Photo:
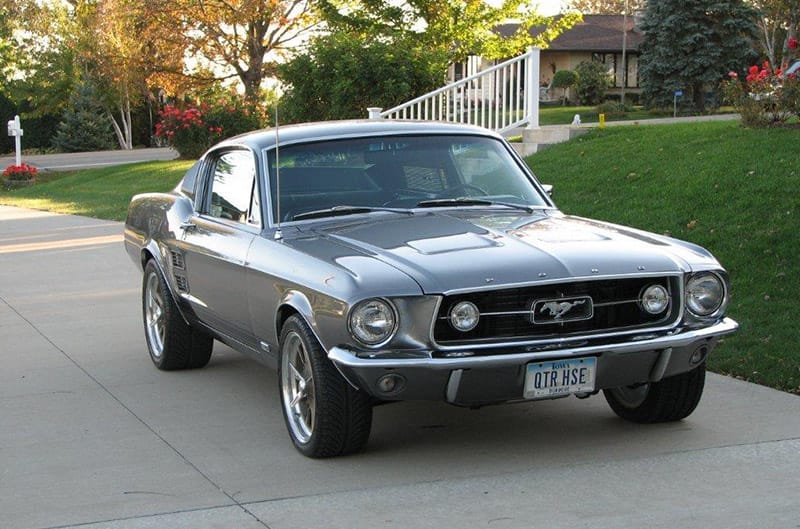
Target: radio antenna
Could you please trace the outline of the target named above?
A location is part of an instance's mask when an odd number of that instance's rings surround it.
[[[276,183],[276,201],[277,221],[276,230],[274,236],[274,240],[279,241],[283,239],[281,227],[282,218],[281,215],[281,199],[280,176],[280,170],[279,147],[280,140],[279,131],[279,126],[278,105],[276,102],[275,107],[275,161]]]

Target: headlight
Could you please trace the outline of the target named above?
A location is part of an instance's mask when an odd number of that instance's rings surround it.
[[[721,308],[725,300],[725,287],[723,281],[718,275],[708,272],[692,275],[686,285],[686,306],[691,313],[697,316],[704,317],[712,315]]]
[[[670,297],[668,291],[661,285],[656,284],[646,287],[642,292],[640,302],[643,309],[649,314],[656,315],[665,311],[669,305],[670,301]]]
[[[480,314],[478,308],[472,303],[467,301],[463,301],[458,303],[450,310],[449,319],[452,326],[457,330],[463,332],[468,332],[476,327],[480,318]]]
[[[393,307],[386,301],[379,299],[368,299],[357,304],[352,310],[349,317],[349,325],[351,333],[358,341],[370,346],[382,343],[390,339],[396,329],[397,319]]]

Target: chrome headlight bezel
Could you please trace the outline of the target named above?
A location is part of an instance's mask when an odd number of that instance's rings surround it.
[[[671,296],[669,290],[661,284],[655,283],[642,288],[639,299],[640,308],[647,313],[654,316],[661,314],[668,310],[671,304]],[[663,301],[663,306],[659,309],[654,309],[652,299],[657,298]]]
[[[687,311],[692,317],[704,320],[714,319],[724,314],[728,303],[728,285],[724,276],[718,272],[710,271],[704,271],[692,274],[687,277],[684,287],[685,297],[684,305]]]
[[[458,331],[465,333],[473,330],[478,324],[480,320],[480,311],[476,305],[469,301],[461,301],[452,307],[449,312],[448,317],[451,326]],[[472,313],[472,318],[475,320],[470,324],[463,327],[459,326],[457,322],[461,318],[467,317],[464,311]]]
[[[370,348],[380,347],[390,341],[397,332],[399,321],[398,313],[393,303],[383,298],[370,298],[358,302],[350,309],[347,320],[349,333],[356,342]],[[371,332],[366,328],[369,318],[368,312],[378,312],[383,315],[387,322],[384,326],[385,330],[379,333]]]

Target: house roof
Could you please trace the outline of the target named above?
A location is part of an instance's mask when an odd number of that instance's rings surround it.
[[[564,32],[551,42],[546,51],[581,51],[604,52],[618,52],[622,50],[623,30],[623,15],[583,15],[583,21],[577,24],[572,28]],[[637,51],[645,35],[635,26],[634,16],[630,15],[627,19],[627,37],[626,48],[630,51]],[[517,29],[519,24],[504,24],[497,27],[496,31],[504,36],[511,36]],[[531,35],[535,36],[541,31],[542,27],[534,27],[530,29]]]

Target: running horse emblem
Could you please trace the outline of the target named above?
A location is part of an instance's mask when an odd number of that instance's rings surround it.
[[[552,316],[553,320],[559,320],[573,308],[579,305],[583,305],[586,301],[586,299],[580,299],[572,302],[564,301],[552,301],[544,303],[538,312],[543,313],[548,312],[550,316]]]

